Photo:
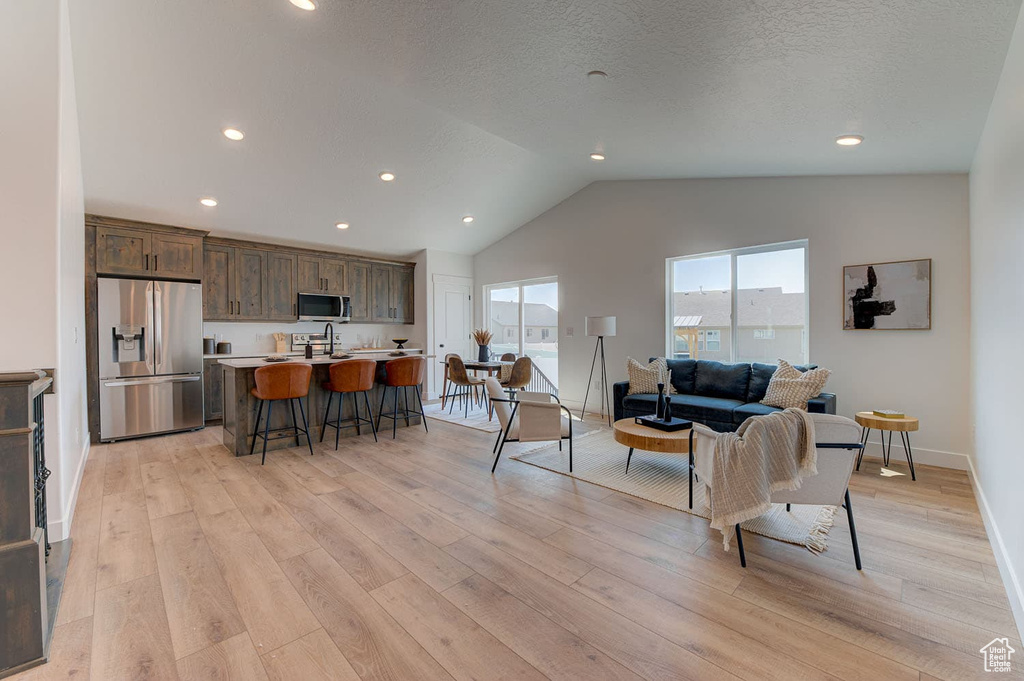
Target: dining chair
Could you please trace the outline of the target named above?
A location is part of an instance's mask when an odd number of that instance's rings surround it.
[[[448,364],[448,383],[454,388],[454,392],[445,396],[451,400],[449,407],[450,414],[454,406],[454,398],[458,397],[465,402],[465,417],[468,418],[470,401],[475,398],[475,388],[479,387],[484,385],[484,379],[479,377],[469,375],[462,358],[456,354],[451,354],[446,357]]]
[[[520,391],[513,398],[507,395],[497,379],[490,377],[485,380],[486,390],[502,427],[495,445],[496,454],[491,473],[495,470],[505,443],[516,442],[558,441],[561,452],[563,439],[569,441],[569,472],[572,473],[573,436],[571,412],[559,402],[557,397],[548,393]]]
[[[499,380],[500,384],[509,394],[513,394],[516,390],[520,390],[528,386],[532,377],[532,359],[525,356],[515,359],[507,380]]]
[[[798,490],[772,492],[770,499],[772,503],[785,503],[788,512],[792,504],[801,504],[831,506],[843,506],[846,511],[851,536],[856,568],[860,570],[862,566],[856,529],[848,487],[857,456],[863,446],[860,440],[861,428],[855,421],[839,415],[812,413],[811,417],[814,423],[817,458],[817,474],[804,478]],[[707,487],[709,492],[714,484],[713,471],[714,452],[717,438],[724,435],[696,422],[692,425],[697,436],[691,463],[691,490],[695,473]],[[739,555],[742,567],[746,567],[746,562],[740,527],[738,523],[735,527]],[[692,495],[689,503],[692,510]]]
[[[509,352],[501,354],[500,361],[505,362],[514,362],[517,358],[516,354]]]

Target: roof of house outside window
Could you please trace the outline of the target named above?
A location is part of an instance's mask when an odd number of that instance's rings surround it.
[[[738,326],[744,327],[791,326],[803,326],[806,322],[806,294],[802,292],[796,293],[784,293],[780,287],[758,289],[739,289],[737,299]],[[731,297],[728,290],[674,292],[674,319],[688,322],[682,325],[677,320],[674,326],[730,327]],[[696,317],[700,319],[698,324],[689,323]]]

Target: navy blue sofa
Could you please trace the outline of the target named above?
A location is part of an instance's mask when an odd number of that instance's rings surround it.
[[[729,432],[737,430],[741,423],[749,417],[774,412],[777,408],[761,404],[771,378],[777,367],[769,364],[729,364],[715,361],[683,359],[668,359],[667,363],[671,373],[671,382],[679,394],[671,396],[674,415],[701,423],[719,432]],[[654,413],[657,396],[648,394],[628,395],[629,381],[614,383],[613,390],[614,419],[630,418]],[[836,414],[836,395],[829,393],[823,393],[808,401],[808,412]],[[816,364],[796,367],[802,371],[816,368]]]

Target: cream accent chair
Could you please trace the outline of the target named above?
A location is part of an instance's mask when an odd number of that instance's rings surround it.
[[[562,450],[562,440],[569,440],[569,471],[572,472],[572,416],[570,411],[559,403],[556,397],[547,393],[518,391],[514,400],[505,394],[504,389],[496,378],[490,377],[485,380],[485,387],[502,429],[495,444],[496,454],[492,468],[492,474],[496,467],[505,442],[559,441],[559,450]],[[563,416],[563,411],[568,417]]]
[[[830,414],[812,413],[817,451],[817,474],[803,479],[801,486],[798,490],[774,492],[771,497],[771,503],[785,503],[788,512],[792,504],[843,506],[847,512],[856,566],[858,570],[862,569],[859,547],[848,487],[857,457],[863,447],[861,440],[861,427],[854,421],[846,417]],[[694,473],[709,489],[714,485],[712,465],[716,441],[721,434],[701,424],[694,423],[696,442],[691,471],[691,490]],[[747,567],[739,524],[735,527],[738,549],[742,566]],[[689,503],[692,509],[692,495]]]

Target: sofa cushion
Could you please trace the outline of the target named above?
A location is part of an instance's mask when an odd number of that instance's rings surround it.
[[[633,412],[637,415],[654,414],[656,411],[657,395],[645,394],[635,394],[626,396],[622,402],[624,408]]]
[[[743,423],[748,418],[752,416],[760,416],[781,410],[778,408],[762,404],[758,402],[752,402],[736,407],[733,411],[733,421],[737,426]]]
[[[739,401],[739,403],[746,403],[751,371],[751,364],[727,364],[715,361],[698,360],[696,370],[695,395]]]
[[[764,398],[771,379],[778,366],[769,364],[757,363],[751,363],[751,373],[746,400],[749,402],[759,402]],[[807,365],[794,365],[795,368],[802,372],[817,368],[817,364],[811,364]]]
[[[696,394],[696,382],[697,360],[687,359],[667,359],[668,367],[671,373],[671,382],[677,393],[684,394]]]
[[[667,395],[673,392],[671,385],[669,369],[665,358],[653,358],[646,367],[630,356],[627,360],[627,371],[629,378],[628,395],[647,394],[658,394],[658,384],[665,385]]]
[[[671,398],[673,416],[684,418],[703,423],[718,422],[731,424],[733,420],[732,412],[737,407],[742,405],[742,401],[699,395],[676,395]]]
[[[766,395],[760,402],[767,405],[782,408],[794,408],[807,410],[808,400],[821,393],[831,373],[828,369],[820,368],[802,372],[780,358],[778,368],[770,381]]]

